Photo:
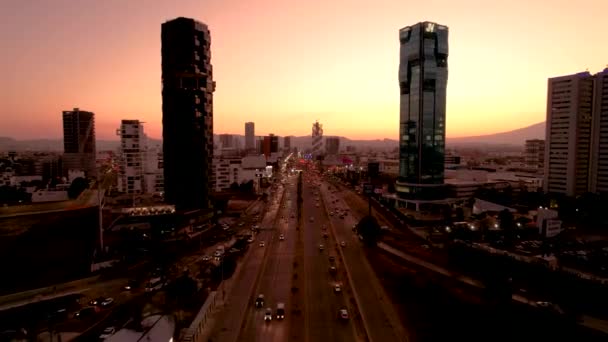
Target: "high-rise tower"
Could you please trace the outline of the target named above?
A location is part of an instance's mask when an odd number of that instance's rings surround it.
[[[255,130],[254,132],[255,127],[253,122],[246,122],[245,125],[245,150],[250,151],[254,150],[256,146],[255,145]]]
[[[162,56],[163,140],[165,198],[168,203],[175,204],[177,209],[197,209],[208,208],[212,168],[213,148],[213,94],[215,87],[212,71],[210,46],[211,38],[207,25],[192,19],[180,17],[162,24],[161,32],[162,46],[161,52]]]
[[[312,125],[312,154],[315,159],[318,156],[323,153],[323,129],[321,124],[317,121]]]
[[[400,95],[400,153],[399,176],[395,187],[401,196],[407,197],[431,199],[441,197],[443,193],[446,119],[446,93],[448,73],[448,27],[431,22],[422,22],[417,24],[403,28],[399,31],[400,49],[399,81]]]
[[[75,107],[73,111],[63,111],[64,152],[63,158],[64,174],[71,169],[75,169],[84,171],[87,177],[96,177],[96,149],[95,130],[94,113],[81,110]]]

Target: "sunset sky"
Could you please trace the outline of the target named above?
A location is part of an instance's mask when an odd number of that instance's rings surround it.
[[[593,73],[600,71],[608,64],[608,1],[604,0],[420,1],[386,0],[7,0],[0,2],[0,135],[18,138],[57,138],[62,136],[61,112],[76,107],[96,113],[97,139],[116,139],[115,130],[122,119],[139,119],[146,122],[145,131],[152,137],[161,138],[160,33],[161,23],[181,15],[208,23],[212,37],[212,61],[217,88],[214,97],[214,133],[243,134],[245,121],[255,121],[257,135],[310,135],[312,122],[318,119],[324,125],[325,135],[340,135],[359,139],[398,138],[399,92],[397,77],[399,50],[398,29],[427,19],[448,26],[450,47],[447,110],[447,137],[475,135],[511,130],[545,120],[546,86],[548,77],[588,70]]]

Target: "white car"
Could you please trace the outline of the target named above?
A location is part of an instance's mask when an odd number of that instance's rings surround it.
[[[101,339],[105,339],[110,338],[113,334],[114,336],[115,331],[116,331],[114,327],[108,327],[103,330],[102,334],[100,334],[99,338]]]
[[[211,260],[211,256],[207,255],[203,256],[202,260],[204,261],[208,261]]]
[[[319,250],[322,251],[324,250],[324,245],[322,244],[319,245]]]
[[[342,247],[346,247],[346,242],[345,241],[341,241],[340,244]]]
[[[106,307],[112,305],[114,303],[114,299],[111,297],[109,297],[105,299],[101,302],[101,306]]]
[[[259,247],[265,247],[265,243],[266,242],[262,241],[259,243]]]
[[[349,315],[347,310],[345,309],[340,309],[339,312],[339,317],[344,320],[348,320],[349,319]]]
[[[339,293],[337,292],[341,292],[341,286],[338,284],[337,283],[334,287],[334,292]]]
[[[285,237],[282,233],[279,237],[279,240],[283,241],[285,238]]]

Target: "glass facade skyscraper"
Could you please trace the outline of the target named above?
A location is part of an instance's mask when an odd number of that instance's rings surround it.
[[[448,71],[447,65],[448,55],[448,27],[430,22],[422,22],[417,24],[403,28],[399,31],[400,49],[399,81],[400,91],[400,117],[399,176],[395,187],[401,196],[427,198],[440,197],[444,181],[444,165],[446,118],[446,94]]]

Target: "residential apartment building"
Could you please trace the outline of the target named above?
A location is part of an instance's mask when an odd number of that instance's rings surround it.
[[[593,108],[594,78],[588,71],[577,74],[550,78],[548,83],[545,158],[544,172],[545,180],[543,188],[546,193],[559,193],[569,196],[577,196],[590,190],[589,176],[591,164],[593,158],[591,147]]]
[[[177,210],[206,209],[210,207],[210,199],[213,150],[213,94],[215,87],[211,62],[211,36],[207,25],[192,19],[180,17],[162,24],[161,31],[163,135],[164,181],[166,202],[175,205]]]
[[[118,191],[129,194],[140,194],[144,192],[144,159],[145,137],[143,131],[143,123],[137,120],[121,120],[121,126],[117,131],[117,135],[121,136],[119,173],[118,182]]]
[[[525,153],[524,157],[526,166],[533,169],[544,170],[545,145],[545,141],[541,139],[532,139],[530,140],[526,140],[525,145]]]
[[[608,67],[601,72],[595,75],[594,80],[593,124],[591,152],[593,157],[591,161],[590,178],[590,191],[597,193],[608,194]]]

